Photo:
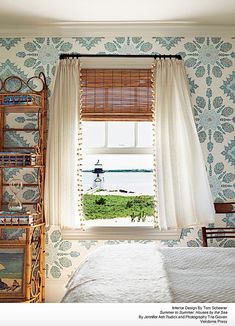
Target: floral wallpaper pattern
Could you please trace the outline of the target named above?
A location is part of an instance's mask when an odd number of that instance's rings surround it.
[[[167,49],[168,51],[172,49],[174,47],[183,39],[185,38],[183,37],[153,37],[154,40],[159,43],[162,47]]]
[[[152,50],[153,46],[150,42],[146,42],[142,37],[115,37],[115,39],[104,44],[105,52],[109,53],[126,54],[139,54],[148,53]]]
[[[8,50],[9,50],[13,47],[19,42],[21,41],[21,38],[0,38],[0,45],[4,47]]]
[[[60,53],[76,52],[83,53],[154,54],[181,54],[185,62],[197,130],[203,152],[211,189],[214,200],[219,202],[235,200],[235,133],[234,129],[235,117],[235,73],[234,69],[235,51],[235,37],[199,37],[171,36],[163,37],[156,35],[134,37],[130,35],[110,37],[103,36],[81,37],[77,36],[65,38],[58,37],[12,38],[0,38],[0,78],[4,79],[11,75],[16,75],[24,79],[28,78],[42,71],[45,73],[50,90]],[[61,238],[60,229],[49,227],[46,234],[46,277],[52,279],[67,279],[89,252],[102,245],[115,244],[122,242],[114,239],[109,241],[66,241]],[[187,228],[183,229],[179,240],[157,241],[159,246],[201,246],[201,229]],[[38,133],[26,133],[14,132],[6,136],[6,144],[17,144],[25,147],[38,142]],[[26,128],[34,128],[37,120],[34,114],[17,115],[12,114],[6,119],[6,123]],[[5,181],[16,176],[22,178],[26,182],[32,184],[37,180],[37,170],[6,169],[4,175]],[[215,226],[235,226],[235,214],[222,214],[216,216]],[[22,198],[33,201],[37,198],[38,194],[36,187],[30,187],[21,193]],[[235,240],[218,239],[209,244],[216,246],[235,247]],[[24,236],[17,230],[6,231],[5,237],[13,239]],[[4,194],[5,199],[11,196],[9,189],[5,189]],[[149,241],[141,240],[142,244]]]
[[[90,50],[101,42],[104,38],[105,37],[74,37],[73,39],[77,42],[83,47],[87,49],[88,51]]]
[[[220,78],[223,73],[223,69],[228,68],[232,66],[232,62],[231,58],[234,56],[234,52],[231,52],[232,46],[231,42],[225,42],[219,37],[196,37],[190,42],[186,42],[184,47],[189,53],[182,53],[184,57],[188,57],[185,61],[186,67],[192,67],[195,71],[195,75],[199,78],[206,76],[206,82],[207,86],[210,86],[212,82],[212,77]]]
[[[220,87],[223,91],[225,95],[227,95],[235,104],[235,71],[233,71],[231,75],[227,75],[229,76],[223,81],[223,85]]]

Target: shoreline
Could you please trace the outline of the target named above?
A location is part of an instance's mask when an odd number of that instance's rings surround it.
[[[104,196],[109,195],[126,196],[134,196],[132,197],[139,196],[153,196],[153,194],[146,194],[130,191],[119,189],[121,190],[109,189],[102,189],[100,190],[95,188],[91,188],[84,192],[84,194],[91,195],[97,195]]]

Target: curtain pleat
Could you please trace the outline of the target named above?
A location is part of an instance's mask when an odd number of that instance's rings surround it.
[[[156,166],[154,171],[157,184],[155,195],[157,198],[158,221],[160,229],[165,230],[172,228],[176,228],[207,225],[214,222],[215,212],[205,166],[193,116],[187,78],[184,67],[183,61],[172,59],[157,59],[154,68],[155,88],[155,149],[155,153]]]
[[[45,190],[45,212],[47,225],[58,225],[62,227],[79,227],[83,218],[82,207],[81,167],[77,163],[81,157],[80,130],[80,64],[78,59],[61,60],[57,68],[53,90],[50,102],[49,131],[48,135],[47,154]]]

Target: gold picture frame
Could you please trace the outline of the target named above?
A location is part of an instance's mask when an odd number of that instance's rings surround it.
[[[0,243],[0,302],[6,302],[9,300],[13,301],[17,301],[17,299],[21,299],[25,297],[25,284],[26,268],[26,264],[25,245],[11,242],[12,243]]]

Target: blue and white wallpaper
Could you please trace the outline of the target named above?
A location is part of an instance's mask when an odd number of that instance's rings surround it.
[[[17,75],[23,78],[28,78],[42,71],[45,73],[49,87],[49,95],[60,52],[61,53],[69,53],[73,52],[88,53],[133,54],[180,54],[184,59],[189,82],[198,135],[203,152],[211,189],[215,202],[235,201],[235,191],[234,187],[235,173],[235,73],[234,69],[235,55],[235,36],[221,37],[186,37],[182,35],[163,37],[156,34],[151,36],[143,37],[120,36],[110,37],[77,37],[63,38],[59,37],[11,38],[0,38],[0,78],[4,79],[11,75]],[[50,279],[66,279],[90,251],[101,245],[119,243],[123,241],[66,241],[61,238],[60,230],[53,228],[48,228],[46,236],[46,277]],[[190,228],[182,230],[180,241],[158,241],[159,246],[201,246],[201,232],[197,229]],[[6,142],[10,144],[20,144],[25,147],[38,142],[38,134],[14,132],[7,135]],[[35,127],[36,119],[33,114],[20,115],[9,114],[9,123],[30,129]],[[19,168],[4,172],[6,180],[13,176],[20,177],[32,184],[37,178],[37,171],[19,171]],[[216,226],[235,226],[235,214],[217,215]],[[19,195],[27,201],[37,199],[38,193],[36,188],[26,190]],[[228,247],[235,246],[235,240],[217,240],[210,245]],[[14,231],[5,236],[13,238],[21,235]],[[3,196],[10,197],[9,193],[6,188]],[[139,242],[148,242],[144,240]]]

